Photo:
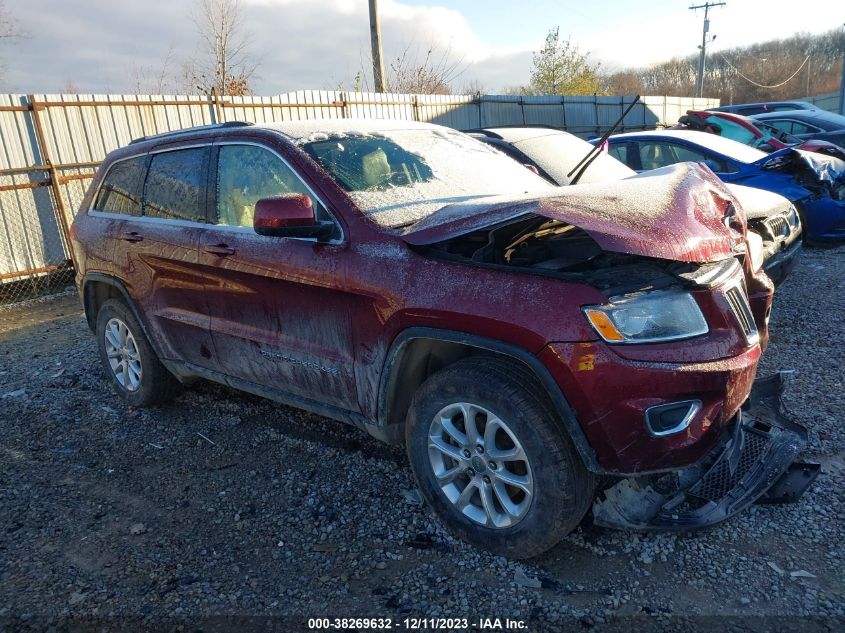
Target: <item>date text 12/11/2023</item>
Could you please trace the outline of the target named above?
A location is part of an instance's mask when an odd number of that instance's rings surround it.
[[[373,617],[375,618],[308,618],[308,630],[396,630],[419,631],[451,631],[483,630],[492,632],[505,631],[528,631],[528,624],[521,619],[503,618],[455,618],[433,617],[410,617],[399,619]]]

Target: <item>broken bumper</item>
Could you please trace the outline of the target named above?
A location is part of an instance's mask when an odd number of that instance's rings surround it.
[[[732,435],[720,452],[700,464],[645,481],[633,478],[624,479],[605,491],[603,497],[595,502],[593,509],[595,523],[600,526],[631,530],[689,530],[711,526],[728,518],[758,501],[779,502],[794,501],[807,489],[819,472],[818,464],[793,464],[807,442],[807,430],[791,420],[781,404],[783,374],[756,380],[748,400],[736,417]]]

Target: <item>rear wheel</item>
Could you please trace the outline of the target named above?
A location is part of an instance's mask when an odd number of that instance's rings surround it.
[[[161,363],[152,348],[135,316],[125,303],[117,299],[110,299],[103,304],[98,312],[97,331],[98,348],[103,366],[115,391],[130,405],[138,407],[151,405],[165,401],[179,393],[181,386],[177,380]]]
[[[453,364],[431,376],[420,388],[411,405],[406,430],[407,447],[412,468],[424,497],[449,528],[460,538],[495,553],[516,558],[527,558],[541,553],[553,546],[580,523],[593,498],[594,479],[583,465],[566,433],[530,373],[511,363],[488,357],[474,357]]]

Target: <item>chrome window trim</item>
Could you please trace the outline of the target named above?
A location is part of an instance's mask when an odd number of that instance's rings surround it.
[[[322,205],[331,220],[340,231],[340,236],[330,241],[320,243],[336,245],[344,244],[346,236],[343,225],[338,219],[337,214],[314,190],[302,177],[297,169],[292,166],[289,161],[273,148],[261,143],[253,141],[219,141],[212,144],[216,147],[236,145],[257,147],[273,153],[289,169],[313,198]],[[225,231],[247,232],[257,235],[254,230],[249,227],[232,226],[213,223],[206,223],[207,227]],[[291,237],[284,238],[310,242],[317,242],[317,238]],[[214,179],[215,188],[217,184],[217,174],[215,170]],[[269,239],[279,239],[278,237],[260,236]],[[215,206],[218,199],[215,190]],[[215,169],[219,166],[219,154],[218,157],[218,164]]]

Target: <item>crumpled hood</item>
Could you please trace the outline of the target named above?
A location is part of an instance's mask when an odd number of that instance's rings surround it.
[[[835,184],[845,181],[845,161],[835,157],[795,148],[787,148],[774,152],[753,164],[764,169],[775,170],[782,169],[788,166],[792,160],[796,159],[801,162],[814,172],[820,181]]]
[[[737,184],[725,184],[737,200],[747,219],[757,219],[771,217],[780,214],[788,214],[792,205],[788,199],[781,195],[761,189]]]
[[[604,250],[670,260],[702,263],[727,258],[735,253],[735,247],[744,243],[745,233],[744,217],[736,210],[734,197],[721,181],[707,168],[695,163],[680,163],[614,182],[562,187],[545,194],[519,197],[488,197],[447,205],[409,228],[402,238],[411,245],[427,245],[491,226],[523,215],[534,214],[576,226],[588,233]]]

